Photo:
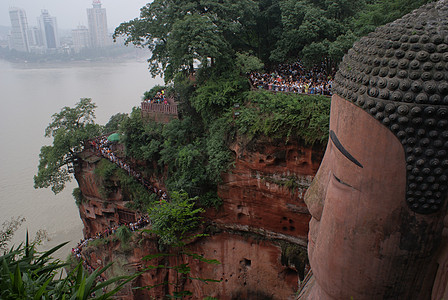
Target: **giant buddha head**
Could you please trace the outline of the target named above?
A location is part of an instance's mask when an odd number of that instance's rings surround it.
[[[380,299],[387,298],[410,299],[419,295],[430,277],[427,269],[439,243],[447,206],[448,170],[448,1],[442,0],[422,7],[394,22],[381,27],[356,43],[344,58],[335,79],[330,116],[330,136],[323,161],[305,199],[312,216],[310,224],[308,254],[315,279],[311,299]]]

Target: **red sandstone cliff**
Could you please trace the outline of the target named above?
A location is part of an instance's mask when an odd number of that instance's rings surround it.
[[[184,282],[184,287],[195,295],[192,299],[201,299],[206,296],[211,296],[221,299],[288,299],[293,297],[298,286],[299,276],[303,278],[309,215],[303,200],[303,195],[317,170],[324,151],[303,146],[296,142],[292,142],[287,145],[274,143],[266,139],[242,145],[241,141],[235,142],[231,148],[235,154],[235,163],[233,168],[222,176],[223,180],[217,191],[224,203],[219,210],[209,209],[205,215],[208,224],[205,229],[211,236],[196,240],[188,245],[191,251],[202,255],[208,259],[217,259],[222,264],[214,265],[199,262],[188,257],[182,257],[182,261],[189,262],[192,268],[191,277],[208,278],[222,280],[218,283],[205,284],[196,280]],[[118,183],[116,189],[105,198],[101,190],[101,180],[93,172],[99,159],[90,153],[84,153],[81,167],[75,175],[86,201],[80,204],[80,214],[85,227],[84,232],[86,236],[91,236],[109,226],[135,218],[135,214],[124,206],[126,202],[122,195]],[[132,246],[125,249],[117,242],[112,240],[106,244],[85,249],[83,255],[93,267],[105,266],[110,260],[116,263],[108,272],[109,276],[134,273],[150,264],[160,263],[173,265],[175,261],[142,262],[141,257],[159,252],[156,239],[146,234],[134,234]],[[174,280],[174,273],[167,270],[156,270],[142,274],[133,282],[133,286],[153,285],[168,280]],[[151,296],[159,298],[169,292],[165,287],[148,290],[133,290],[129,287],[122,291],[123,299],[146,299]]]
[[[286,144],[275,144],[268,140],[259,140],[243,147],[237,142],[231,147],[235,154],[235,166],[222,176],[223,182],[218,188],[218,194],[224,202],[223,208],[217,213],[209,212],[208,216],[216,223],[226,227],[233,227],[243,230],[254,231],[288,240],[306,246],[307,235],[308,231],[309,213],[303,200],[304,193],[311,182],[319,166],[323,152],[319,150],[304,146],[296,142]]]
[[[81,164],[74,174],[85,200],[79,206],[80,216],[84,225],[83,233],[86,238],[90,237],[105,230],[106,228],[126,222],[132,222],[136,220],[136,214],[125,207],[126,202],[118,186],[110,188],[106,192],[104,188],[104,183],[102,179],[94,173],[95,168],[97,164],[101,159],[92,152],[86,150],[81,156]]]

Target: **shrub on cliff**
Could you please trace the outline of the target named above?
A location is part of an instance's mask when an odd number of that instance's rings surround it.
[[[207,74],[208,76],[200,75],[198,79],[198,86],[190,99],[192,107],[201,115],[203,123],[207,126],[222,115],[223,111],[231,107],[236,103],[240,103],[244,101],[244,92],[249,90],[249,84],[247,79],[245,76],[241,76],[237,70],[228,71],[221,74],[211,69]]]
[[[238,133],[252,137],[265,136],[273,138],[294,138],[302,140],[311,145],[318,143],[324,143],[328,140],[329,123],[330,99],[324,96],[314,96],[283,93],[274,93],[266,91],[253,91],[248,93],[246,105],[242,106],[238,109],[238,116],[228,114],[228,118],[233,122]]]
[[[159,243],[166,246],[179,245],[183,239],[187,238],[187,235],[198,228],[201,222],[200,212],[201,213],[205,211],[200,208],[194,208],[197,198],[189,198],[187,193],[175,191],[171,193],[171,198],[169,202],[165,201],[161,201],[160,204],[156,204],[148,210],[151,221],[151,231],[159,236]]]
[[[159,246],[163,252],[147,255],[142,259],[146,261],[157,259],[175,257],[174,264],[170,260],[158,261],[157,265],[149,265],[145,271],[152,272],[158,269],[163,269],[172,270],[175,278],[173,282],[166,281],[141,288],[150,289],[166,285],[170,285],[174,286],[174,290],[171,295],[167,295],[168,298],[178,298],[183,299],[184,296],[192,296],[193,293],[185,289],[184,285],[187,279],[193,280],[197,280],[204,283],[215,282],[220,282],[220,280],[194,277],[190,274],[192,271],[190,264],[192,260],[209,264],[221,264],[215,259],[206,259],[201,255],[191,252],[188,248],[188,241],[205,236],[207,234],[195,233],[200,226],[202,217],[198,215],[205,211],[200,208],[194,208],[198,198],[189,198],[187,193],[174,191],[169,202],[163,201],[149,209],[149,216],[151,220],[151,229],[143,231],[154,233],[159,236]]]
[[[201,126],[202,122],[190,117],[172,121],[165,125],[156,123],[150,120],[143,122],[140,111],[135,109],[127,119],[121,124],[121,130],[126,151],[126,155],[137,159],[146,161],[146,173],[162,174],[166,177],[165,184],[169,190],[185,190],[191,195],[202,195],[209,192],[216,192],[216,185],[220,180],[220,173],[228,169],[232,159],[232,155],[226,144],[227,136],[227,124],[225,119],[221,118],[211,121],[207,131]]]
[[[72,192],[72,196],[74,197],[76,205],[79,207],[80,204],[84,201],[85,201],[85,198],[80,188],[79,187],[75,187]]]
[[[126,226],[123,225],[119,227],[116,232],[116,235],[120,241],[122,246],[127,245],[132,236],[132,231],[131,233],[130,229]]]

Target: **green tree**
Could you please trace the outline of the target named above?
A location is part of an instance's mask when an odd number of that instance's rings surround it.
[[[116,29],[113,36],[126,35],[126,44],[132,44],[150,49],[152,54],[148,61],[150,65],[150,71],[153,76],[164,74],[165,81],[173,80],[175,73],[186,70],[192,71],[194,59],[203,62],[203,66],[207,66],[206,62],[210,59],[210,63],[214,64],[216,60],[220,59],[220,65],[228,65],[233,57],[235,52],[250,49],[253,39],[252,29],[255,24],[255,17],[258,9],[254,0],[204,0],[200,1],[194,0],[155,0],[141,9],[140,17],[121,24]]]
[[[118,131],[120,123],[128,116],[126,113],[118,113],[112,116],[111,116],[108,122],[105,126],[104,131],[105,133],[109,133],[113,132]]]
[[[324,60],[325,58],[329,56],[329,48],[330,42],[326,39],[320,42],[313,42],[310,44],[304,46],[302,50],[302,60],[305,65],[308,66],[312,67],[316,62],[320,62]]]
[[[353,30],[358,37],[365,35],[375,30],[376,27],[386,24],[395,20],[425,4],[436,1],[434,0],[377,0],[375,1],[369,1],[365,8],[359,12],[357,16],[353,19],[351,25]]]
[[[181,192],[173,191],[170,196],[170,201],[163,201],[159,204],[154,205],[149,209],[148,213],[151,220],[151,231],[159,236],[159,243],[165,246],[177,246],[182,243],[184,239],[188,238],[188,234],[198,229],[202,218],[198,215],[205,211],[201,208],[194,208],[197,198],[189,198],[187,192]]]
[[[259,12],[256,16],[255,36],[258,41],[257,48],[253,49],[259,59],[266,64],[268,64],[271,53],[275,48],[282,33],[281,12],[279,3],[282,1],[274,0],[257,0]]]
[[[141,115],[141,109],[134,107],[131,112],[129,117],[125,118],[124,119],[121,124],[120,131],[122,137],[120,141],[125,146],[125,150],[126,156],[132,157],[136,159],[143,159],[143,153],[141,147],[149,142],[146,138],[144,131],[144,124]]]
[[[116,232],[116,235],[122,244],[126,245],[129,241],[132,236],[132,233],[128,227],[124,225],[123,225],[119,227]]]
[[[346,5],[340,5],[342,1],[322,1],[302,0],[298,1],[294,0],[282,0],[280,3],[282,25],[283,27],[280,38],[274,51],[272,51],[270,58],[274,61],[281,62],[291,60],[295,60],[302,55],[301,51],[304,47],[312,43],[319,43],[325,40],[333,41],[346,30],[345,19],[353,15],[354,11],[351,9],[346,12],[341,9]],[[314,63],[324,60],[326,53],[320,53],[319,61],[313,61]],[[316,52],[311,55],[308,52],[308,57],[316,57],[320,52]],[[362,0],[358,0],[354,3],[351,3],[352,7],[357,7],[355,4]],[[321,47],[314,47],[313,50],[320,51]]]
[[[94,123],[94,110],[97,106],[88,98],[82,98],[74,108],[64,107],[61,112],[57,113],[52,116],[52,121],[45,130],[45,137],[53,137],[53,145],[49,146],[43,146],[39,155],[38,173],[34,177],[34,188],[46,188],[51,187],[52,191],[56,194],[60,192],[64,189],[66,182],[71,180],[69,167],[73,164],[78,154],[83,148],[83,142],[90,138],[97,136],[102,132],[102,127]]]
[[[197,13],[187,14],[183,19],[178,20],[173,26],[170,37],[167,42],[167,48],[171,56],[170,63],[167,68],[168,73],[164,73],[168,79],[172,79],[175,73],[187,69],[190,73],[194,73],[194,61],[200,61],[204,66],[208,65],[208,58],[212,64],[218,57],[224,57],[228,51],[228,46],[222,35],[222,31],[217,25],[212,22],[211,16],[207,15],[201,15]]]
[[[247,78],[240,75],[238,71],[235,70],[219,74],[214,73],[197,88],[190,100],[191,105],[202,117],[203,122],[207,125],[211,123],[221,115],[225,109],[232,107],[236,103],[242,103],[244,100],[244,92],[249,90],[249,84]]]
[[[154,98],[157,93],[162,90],[167,88],[166,86],[156,85],[155,85],[148,91],[144,92],[143,96],[143,100],[148,100]]]
[[[239,114],[234,120],[234,124],[237,131],[240,135],[244,135],[250,138],[257,138],[261,136],[265,136],[274,139],[292,139],[303,141],[308,145],[312,145],[317,144],[324,145],[328,138],[330,105],[330,99],[321,95],[312,96],[308,95],[276,93],[271,93],[267,91],[252,91],[247,95],[251,105],[246,105],[239,108]],[[233,118],[229,112],[228,119]]]
[[[248,52],[241,53],[237,52],[239,53],[236,53],[236,65],[240,70],[241,74],[246,74],[253,71],[259,71],[264,67],[264,63],[257,57]]]
[[[189,241],[206,235],[200,233],[196,233],[200,226],[202,217],[199,214],[205,211],[200,208],[194,208],[198,198],[189,198],[187,193],[172,191],[170,201],[163,201],[149,209],[149,216],[151,220],[151,229],[145,231],[157,234],[159,238],[160,245],[167,251],[170,247],[170,252],[164,252],[145,256],[142,260],[150,260],[170,257],[174,257],[175,261],[174,265],[170,265],[167,261],[163,264],[148,267],[147,271],[151,271],[155,269],[169,269],[174,271],[175,275],[175,282],[164,282],[143,288],[152,288],[163,285],[174,285],[174,290],[170,298],[176,298],[183,299],[184,296],[192,296],[191,292],[184,289],[185,279],[198,280],[205,283],[212,282],[219,282],[218,280],[190,277],[191,268],[188,262],[184,262],[184,258],[188,257],[194,260],[210,264],[219,264],[220,262],[214,259],[206,259],[201,255],[189,251],[187,246]]]

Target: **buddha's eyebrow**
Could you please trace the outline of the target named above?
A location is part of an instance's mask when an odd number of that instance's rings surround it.
[[[358,166],[362,168],[364,168],[363,167],[359,161],[357,160],[344,148],[339,140],[333,130],[330,130],[330,137],[333,143],[340,152],[347,158],[352,162]]]

